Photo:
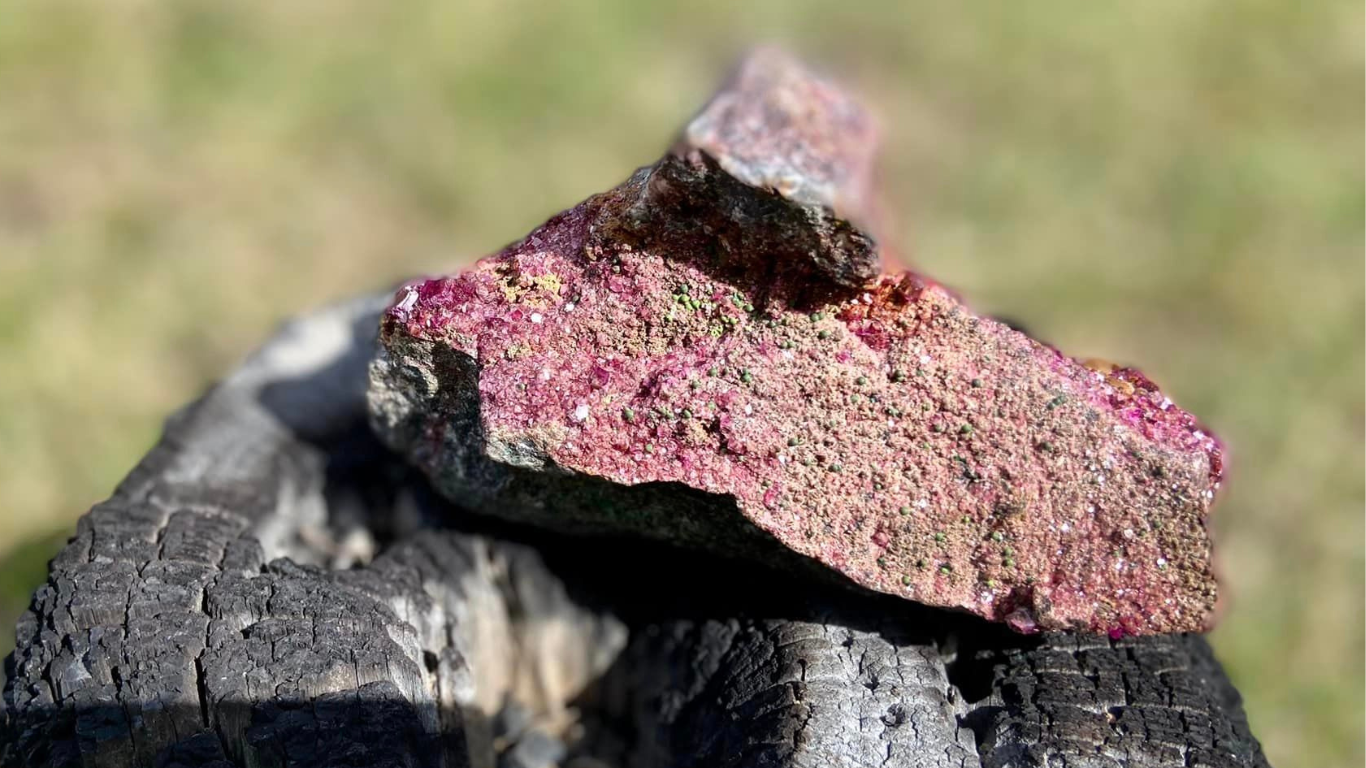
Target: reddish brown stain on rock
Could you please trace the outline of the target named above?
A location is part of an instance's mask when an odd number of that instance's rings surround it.
[[[388,358],[376,367],[377,404],[402,370],[432,372],[435,388],[464,388],[477,404],[477,426],[457,435],[438,398],[402,418],[422,423],[423,439],[397,438],[396,420],[378,409],[375,424],[453,495],[483,482],[438,447],[470,439],[497,462],[597,478],[622,486],[675,482],[733,501],[740,514],[787,547],[873,589],[933,605],[964,609],[1023,630],[1073,628],[1120,635],[1205,629],[1217,596],[1205,521],[1223,470],[1218,441],[1136,370],[1083,364],[991,319],[975,316],[944,288],[913,272],[879,273],[873,239],[834,212],[843,189],[862,200],[868,162],[846,139],[864,139],[853,109],[787,63],[767,61],[706,110],[683,147],[619,187],[556,216],[521,241],[458,275],[405,286],[384,317],[382,339]],[[822,127],[808,142],[771,101]],[[796,179],[781,190],[770,182],[785,173]]]

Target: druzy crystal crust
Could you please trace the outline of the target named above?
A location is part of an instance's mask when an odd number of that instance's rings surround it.
[[[1206,520],[1223,468],[1217,440],[1136,370],[1077,361],[994,320],[974,315],[944,288],[913,272],[883,271],[872,235],[855,223],[868,212],[872,124],[847,96],[778,55],[766,52],[750,62],[696,119],[667,157],[613,189],[554,217],[519,242],[454,276],[406,285],[383,317],[381,357],[372,366],[371,413],[377,432],[427,473],[442,492],[478,511],[572,530],[646,535],[731,553],[785,549],[870,589],[934,605],[963,609],[1026,630],[1072,628],[1119,635],[1204,629],[1216,597]]]

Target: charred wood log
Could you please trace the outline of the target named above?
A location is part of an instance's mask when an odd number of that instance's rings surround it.
[[[365,364],[373,353],[380,299],[365,299],[292,322],[236,373],[168,422],[164,437],[107,500],[86,513],[21,621],[0,704],[0,766],[701,766],[877,765],[882,766],[1264,766],[1235,692],[1202,638],[1186,634],[1120,640],[1074,635],[1018,636],[970,618],[833,587],[803,585],[752,564],[715,561],[654,546],[565,538],[489,524],[439,499],[367,434],[364,415]]]

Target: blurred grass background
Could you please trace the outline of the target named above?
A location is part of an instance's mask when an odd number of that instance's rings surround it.
[[[882,174],[905,251],[984,310],[1016,318],[1072,354],[1136,362],[1230,442],[1234,467],[1217,519],[1230,610],[1212,640],[1246,698],[1253,726],[1276,766],[1360,766],[1363,762],[1363,205],[1363,14],[1360,2],[1157,0],[1136,5],[1049,2],[964,4],[747,2],[591,3],[293,0],[283,3],[1,1],[0,21],[0,654],[12,643],[11,623],[79,513],[105,495],[155,439],[162,418],[232,366],[285,315],[418,273],[448,270],[514,239],[547,216],[652,160],[745,46],[774,39],[842,73],[882,112],[887,141]]]

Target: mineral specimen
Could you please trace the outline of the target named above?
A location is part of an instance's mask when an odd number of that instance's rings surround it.
[[[1070,628],[1120,635],[1204,629],[1217,595],[1206,518],[1222,475],[1222,449],[1214,438],[1135,369],[1079,362],[996,321],[970,313],[951,292],[913,272],[881,272],[873,237],[853,221],[867,216],[872,123],[846,95],[777,54],[765,53],[750,61],[689,127],[670,154],[617,187],[552,218],[528,236],[459,275],[406,285],[382,319],[380,357],[372,364],[370,406],[376,432],[430,476],[440,492],[479,512],[575,531],[645,535],[725,552],[817,563],[867,588],[936,606],[964,609],[1023,631]]]

